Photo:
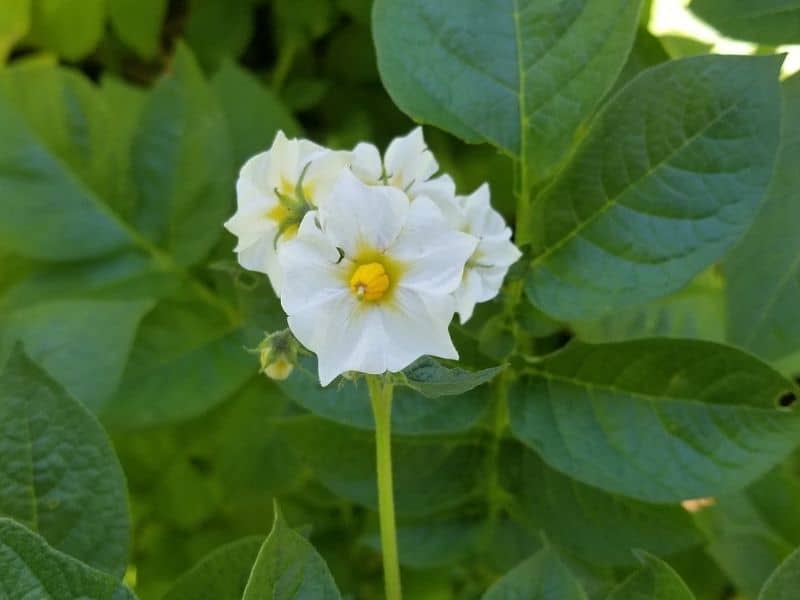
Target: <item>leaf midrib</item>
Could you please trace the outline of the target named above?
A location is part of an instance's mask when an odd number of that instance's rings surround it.
[[[588,390],[598,390],[643,400],[653,404],[668,402],[680,403],[704,408],[717,407],[725,409],[753,411],[758,414],[768,414],[792,416],[797,418],[799,414],[789,411],[783,412],[775,408],[762,407],[749,404],[735,404],[701,401],[694,398],[680,397],[668,395],[658,395],[615,386],[611,383],[605,384],[584,380],[539,369],[530,366],[525,372],[549,381],[555,381]]]

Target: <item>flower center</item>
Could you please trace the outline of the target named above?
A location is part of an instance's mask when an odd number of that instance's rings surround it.
[[[377,262],[372,262],[360,265],[355,271],[352,276],[349,283],[352,291],[361,300],[375,301],[381,299],[386,293],[390,286],[390,279],[383,265]]]

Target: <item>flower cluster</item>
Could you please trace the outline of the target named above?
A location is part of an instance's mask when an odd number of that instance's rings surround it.
[[[439,166],[425,144],[420,127],[406,136],[393,140],[382,158],[376,146],[362,142],[351,151],[332,151],[306,140],[288,139],[279,131],[270,150],[253,157],[242,167],[237,184],[237,213],[224,225],[239,239],[235,250],[243,268],[266,273],[288,316],[289,328],[299,341],[318,356],[320,382],[325,385],[347,370],[373,374],[400,371],[422,355],[458,358],[447,329],[457,311],[462,323],[470,318],[476,304],[496,297],[508,269],[521,256],[501,215],[491,208],[488,186],[484,184],[469,196],[458,196],[451,176],[438,174]]]

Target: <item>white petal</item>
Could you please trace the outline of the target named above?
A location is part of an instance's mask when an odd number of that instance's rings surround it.
[[[345,259],[340,260],[340,255],[335,246],[315,223],[316,211],[306,213],[295,237],[280,244],[278,254],[279,262],[283,275],[281,298],[283,308],[290,316],[301,311],[309,310],[345,293],[351,295],[347,279],[351,264]]]
[[[461,324],[465,324],[471,317],[473,313],[479,297],[483,289],[483,284],[480,277],[474,270],[470,269],[465,274],[461,285],[456,292],[455,295],[457,310]]]
[[[334,151],[322,149],[301,157],[300,168],[296,178],[299,179],[306,164],[308,165],[303,181],[303,189],[306,199],[313,205],[318,207],[328,199],[335,183],[343,171],[347,169],[352,159],[350,152]]]
[[[394,292],[391,302],[382,305],[382,315],[387,343],[386,369],[394,373],[400,371],[422,356],[427,355],[455,359],[459,356],[450,337],[448,329],[454,313],[455,304],[451,295],[433,296],[418,293],[408,289],[400,288]]]
[[[351,168],[354,174],[365,183],[372,185],[380,183],[383,168],[380,154],[378,148],[372,144],[363,142],[357,145],[352,151]]]
[[[367,186],[346,169],[338,179],[331,195],[320,209],[320,213],[326,232],[336,246],[342,249],[348,258],[355,258],[363,251],[383,251],[393,243],[402,229],[409,211],[409,201],[406,195],[399,190],[386,186]]]
[[[422,196],[429,198],[436,204],[452,228],[464,231],[466,218],[462,203],[458,200],[455,194],[455,183],[449,175],[445,174],[412,186],[409,191],[409,195],[412,199]]]
[[[510,229],[506,229],[503,234],[485,237],[480,242],[473,258],[473,262],[488,266],[509,267],[517,261],[522,255],[518,248],[510,241]]]
[[[502,215],[491,207],[490,200],[490,193],[488,184],[484,183],[474,192],[469,196],[457,198],[464,212],[465,220],[465,231],[479,237],[499,234],[505,231],[507,227]]]
[[[281,296],[282,278],[281,269],[275,249],[274,242],[274,234],[262,236],[250,244],[237,246],[237,252],[239,263],[246,269],[267,274],[271,284],[277,296]]]
[[[317,355],[320,381],[324,387],[343,372],[352,371],[373,374],[380,374],[386,372],[386,350],[389,344],[384,330],[380,311],[377,306],[360,302],[349,292],[329,298],[327,302],[291,315],[288,320],[289,327],[300,342]]]
[[[387,255],[405,264],[407,268],[397,286],[437,295],[446,295],[456,290],[461,281],[465,264],[476,248],[478,240],[472,236],[452,229],[445,220],[440,210],[428,198],[419,197],[412,204],[405,226],[395,242],[387,251]]]
[[[389,145],[386,152],[384,162],[386,172],[392,184],[404,190],[413,184],[417,184],[428,180],[438,169],[438,164],[425,143],[421,126],[417,127],[406,136],[395,138]]]

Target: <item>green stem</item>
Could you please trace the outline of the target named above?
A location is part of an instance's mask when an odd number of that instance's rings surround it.
[[[376,458],[380,528],[386,595],[386,600],[402,600],[396,533],[391,452],[391,409],[393,394],[393,385],[379,376],[367,376],[369,390],[375,422],[376,446]]]
[[[280,92],[291,69],[297,49],[297,44],[295,40],[290,39],[281,47],[277,63],[273,72],[272,79],[272,88],[275,93]]]

